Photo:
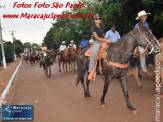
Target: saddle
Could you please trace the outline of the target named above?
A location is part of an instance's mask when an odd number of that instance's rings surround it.
[[[99,69],[100,75],[101,73],[103,76],[102,70],[101,59],[103,59],[108,65],[109,66],[114,66],[120,68],[125,68],[129,67],[129,62],[126,64],[121,64],[109,61],[108,61],[105,59],[107,55],[107,51],[106,51],[109,46],[109,44],[105,42],[103,42],[99,51],[98,55],[96,59],[95,65],[93,69],[90,73],[88,77],[88,80],[93,81],[95,81],[96,73],[97,61],[99,61]],[[85,56],[88,56],[90,60],[92,53],[93,47],[92,47],[90,48],[86,51]]]
[[[103,42],[100,49],[96,60],[95,65],[93,69],[90,73],[88,77],[89,80],[91,81],[95,81],[96,73],[97,61],[99,61],[99,70],[100,74],[103,74],[102,71],[101,59],[105,59],[107,55],[107,52],[106,51],[109,46],[109,44],[105,42]],[[92,46],[86,51],[85,56],[88,56],[90,60],[92,54],[93,46]]]
[[[105,42],[103,43],[102,44],[97,57],[97,60],[104,58],[106,58],[107,54],[107,52],[106,51],[109,46],[109,44]],[[92,54],[93,46],[92,46],[86,51],[85,56],[88,56],[90,60]]]

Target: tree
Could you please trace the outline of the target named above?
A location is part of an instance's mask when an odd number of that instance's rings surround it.
[[[68,11],[64,11],[63,10],[62,14],[67,14],[65,13],[69,12],[70,15],[75,14],[83,14],[87,15],[90,11],[91,14],[98,14],[102,15],[102,25],[104,26],[105,32],[109,30],[110,29],[110,25],[115,24],[117,28],[118,31],[120,32],[121,36],[129,32],[134,29],[134,26],[139,22],[135,20],[139,11],[144,10],[151,13],[152,14],[148,16],[148,21],[150,28],[156,37],[159,38],[163,35],[162,26],[163,28],[163,2],[160,0],[88,0],[79,0],[85,5],[84,8],[74,8]],[[87,39],[89,39],[91,34],[91,27],[94,23],[92,18],[89,18],[85,17],[87,18],[82,18],[70,19],[72,18],[64,19],[56,19],[56,23],[52,23],[52,26],[46,34],[44,41],[48,48],[58,48],[62,41],[64,40],[68,44],[73,39],[78,46],[83,37]]]
[[[5,42],[4,44],[4,48],[6,61],[8,64],[8,62],[12,62],[14,58],[13,55],[14,57],[13,44],[10,42]]]
[[[19,40],[15,40],[15,51],[17,56],[21,55],[19,54],[22,53],[24,51],[24,47],[22,42]]]
[[[29,42],[25,42],[27,43],[24,43],[24,48],[30,49],[31,48],[31,44]]]

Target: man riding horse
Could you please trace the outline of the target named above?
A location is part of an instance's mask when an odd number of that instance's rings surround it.
[[[66,49],[66,42],[64,41],[62,41],[62,44],[61,44],[59,49],[60,53],[60,59],[62,63],[63,60],[63,54]]]
[[[149,72],[146,68],[146,59],[145,55],[144,51],[145,53],[145,48],[141,46],[138,46],[138,50],[139,50],[141,56],[140,60],[140,64],[142,71],[146,73],[147,76],[151,76],[153,74]],[[146,11],[141,11],[138,13],[138,17],[136,17],[136,20],[140,20],[139,19],[143,22],[143,25],[149,29],[149,26],[147,22],[146,23],[147,17],[147,15],[151,14],[149,13],[144,12]],[[138,22],[135,26],[135,28],[138,28],[139,27]],[[153,30],[149,30],[150,32]]]
[[[45,43],[42,43],[41,51],[40,58],[40,67],[41,67],[44,60],[43,61],[44,57],[48,54],[46,54],[47,52],[47,47]]]

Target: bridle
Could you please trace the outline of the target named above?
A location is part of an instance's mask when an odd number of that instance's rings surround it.
[[[152,48],[150,52],[151,54],[152,52],[154,49],[153,50],[154,45],[151,43],[154,41],[156,41],[158,44],[159,45],[158,41],[152,33],[150,32],[153,36],[153,37],[152,41],[149,41],[145,35],[141,32],[139,27],[138,26],[138,31],[147,42],[147,43],[144,42],[142,43],[147,44],[143,53],[139,55],[143,55],[149,46],[150,44]],[[125,52],[125,51],[118,49],[122,52],[124,53],[135,54],[133,53]],[[130,33],[134,38],[136,38],[134,34],[133,34],[131,30]]]

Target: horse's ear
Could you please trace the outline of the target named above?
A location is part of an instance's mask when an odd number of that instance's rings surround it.
[[[140,20],[138,24],[141,29],[143,26],[143,22]]]

